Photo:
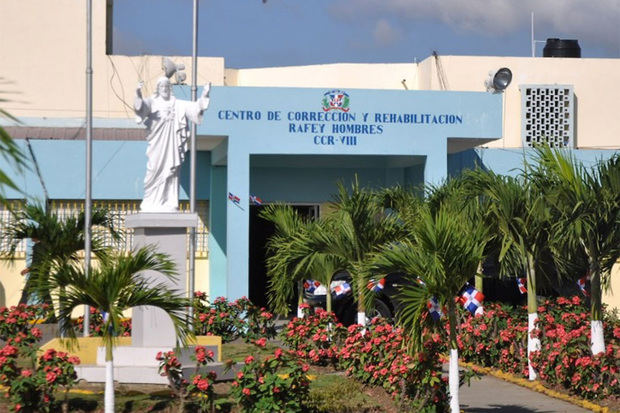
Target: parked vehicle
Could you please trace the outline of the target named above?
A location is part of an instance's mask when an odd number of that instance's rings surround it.
[[[399,286],[406,282],[403,274],[394,273],[372,282],[367,285],[375,294],[374,308],[366,313],[369,318],[382,317],[392,321],[399,311],[398,292]],[[357,302],[351,287],[351,276],[344,270],[333,275],[330,290],[332,298],[332,309],[338,319],[345,325],[350,325],[356,322]],[[326,296],[327,290],[325,286],[314,280],[305,280],[303,294],[304,301],[312,307],[326,308]]]

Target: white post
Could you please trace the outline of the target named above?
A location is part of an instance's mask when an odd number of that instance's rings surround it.
[[[84,271],[86,276],[89,277],[91,252],[91,214],[92,194],[91,190],[92,184],[92,179],[91,175],[92,171],[92,78],[93,74],[92,65],[92,0],[87,0],[87,57],[86,78],[87,82],[86,109],[86,178],[85,201],[84,212],[85,216],[84,227],[84,232],[85,242],[84,249],[85,253],[84,260]],[[89,337],[89,331],[90,307],[84,305],[83,332],[83,337]]]
[[[458,349],[450,349],[449,372],[449,386],[450,408],[452,413],[459,413],[459,378],[458,355]]]
[[[535,49],[534,30],[534,12],[531,12],[531,47],[532,57],[535,57]]]
[[[190,301],[190,306],[188,310],[188,317],[190,326],[193,330],[193,324],[194,310],[192,305],[195,286],[195,263],[196,241],[196,227],[191,227],[189,234],[189,289],[188,293]],[[196,211],[196,136],[197,128],[196,124],[192,122],[191,128],[190,145],[190,211],[193,215]],[[193,0],[193,36],[192,59],[192,74],[191,99],[194,103],[197,99],[197,55],[198,33],[198,0]]]

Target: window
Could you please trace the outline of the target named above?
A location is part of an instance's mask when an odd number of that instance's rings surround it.
[[[522,143],[524,147],[531,147],[537,144],[547,144],[552,147],[574,147],[574,96],[572,86],[568,85],[520,85],[522,101]]]

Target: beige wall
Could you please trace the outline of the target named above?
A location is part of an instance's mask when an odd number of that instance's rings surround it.
[[[17,305],[21,296],[22,290],[25,284],[25,277],[20,274],[20,273],[26,266],[25,258],[19,258],[12,262],[5,259],[0,259],[0,306],[10,306]]]
[[[414,89],[417,82],[417,65],[412,63],[388,64],[350,64],[343,63],[335,64],[249,69],[227,69],[226,73],[227,85],[232,86],[252,86],[259,87],[263,86],[290,87],[343,88],[386,89],[405,89],[402,83],[404,79],[408,88]]]
[[[462,91],[485,91],[484,82],[491,70],[507,67],[513,72],[513,79],[505,94],[505,139],[488,144],[489,147],[521,147],[521,96],[518,86],[530,84],[564,84],[573,85],[577,101],[576,144],[578,148],[601,149],[620,149],[620,120],[617,116],[617,101],[620,94],[620,59],[533,58],[519,57],[441,56],[440,61],[449,90]],[[439,90],[436,61],[432,56],[420,63],[418,87],[421,89]]]
[[[607,292],[603,294],[602,302],[609,306],[609,309],[616,309],[620,312],[620,263],[616,263],[616,265],[612,269],[610,288]]]
[[[16,117],[83,117],[85,112],[86,68],[86,45],[85,2],[73,0],[1,0],[0,5],[0,54],[3,63],[0,69],[1,97],[10,100],[3,103],[3,107]],[[132,105],[135,88],[139,79],[144,81],[148,92],[152,91],[155,81],[161,74],[161,56],[106,56],[105,51],[105,25],[106,1],[93,1],[93,117],[133,118],[133,111],[125,105]],[[216,85],[222,85],[224,74],[224,58],[199,58],[198,80],[201,85],[209,81]],[[190,80],[191,66],[191,57],[173,57],[174,61],[184,63]]]

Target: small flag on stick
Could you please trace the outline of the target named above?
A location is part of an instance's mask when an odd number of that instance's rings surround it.
[[[427,305],[429,313],[431,316],[435,321],[439,321],[443,314],[436,298],[432,296]]]
[[[482,306],[482,302],[484,299],[484,295],[473,287],[472,286],[468,286],[465,291],[464,291],[460,300],[463,304],[464,308],[471,312],[474,315],[478,309],[478,308]]]
[[[521,294],[525,294],[527,293],[526,282],[526,278],[521,278],[517,277],[517,280],[516,278],[518,288]]]
[[[383,290],[385,285],[385,278],[381,278],[378,282],[373,279],[371,279],[368,283],[367,288],[373,292],[379,292]]]
[[[229,192],[228,195],[228,199],[232,201],[235,204],[239,204],[240,202],[240,198],[237,196]]]

